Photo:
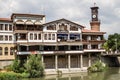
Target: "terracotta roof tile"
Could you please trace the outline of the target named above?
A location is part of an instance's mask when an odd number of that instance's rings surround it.
[[[84,29],[83,29],[82,32],[101,32],[99,31],[92,30]]]
[[[9,18],[0,18],[0,21],[11,21],[11,19]]]
[[[92,30],[84,29],[83,28],[82,33],[89,34],[97,33],[98,34],[105,34],[107,32],[103,32]]]

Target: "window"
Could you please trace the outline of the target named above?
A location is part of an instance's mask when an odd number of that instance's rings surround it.
[[[9,41],[12,41],[12,36],[10,34],[9,39]]]
[[[2,47],[0,47],[0,55],[2,55]]]
[[[13,55],[14,51],[14,48],[12,46],[10,49],[10,55]]]
[[[30,33],[30,40],[33,40],[33,35],[34,34]]]
[[[55,34],[52,34],[52,40],[55,40]]]
[[[11,32],[12,28],[12,24],[9,24],[9,29]]]
[[[44,39],[47,40],[47,34],[44,34]]]
[[[8,30],[8,24],[5,24],[5,30]]]
[[[66,26],[63,22],[60,26],[59,24],[59,31],[67,31],[67,24]]]
[[[8,36],[6,34],[5,36],[5,41],[7,41],[8,40]]]
[[[3,35],[0,35],[0,41],[3,41]]]
[[[51,40],[51,34],[49,34],[48,37],[49,40]]]
[[[3,24],[0,24],[0,30],[3,30]]]
[[[5,55],[8,55],[8,47],[5,47]]]
[[[38,39],[41,40],[41,34],[38,34]]]
[[[34,40],[37,40],[37,34],[34,34]]]
[[[73,31],[78,31],[78,28],[75,26],[70,26],[70,30]]]
[[[73,40],[80,40],[80,34],[70,34],[70,39]]]
[[[26,40],[27,36],[26,38],[27,34],[21,33],[20,32],[20,36],[19,40]]]
[[[47,30],[56,30],[56,25],[52,24],[54,25],[51,25],[47,26]]]

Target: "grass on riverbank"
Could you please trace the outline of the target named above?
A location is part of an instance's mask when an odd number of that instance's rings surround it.
[[[29,74],[25,73],[21,73],[9,72],[0,72],[0,80],[21,80],[23,78],[28,78],[29,76]]]

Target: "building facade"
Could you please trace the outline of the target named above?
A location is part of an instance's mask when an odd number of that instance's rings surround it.
[[[7,18],[0,18],[0,65],[6,66],[7,65],[11,63],[11,62],[14,58],[14,45],[15,47],[14,43],[13,39],[14,41],[13,29],[13,25],[11,20]]]
[[[26,59],[29,54],[41,54],[42,58],[42,62],[44,63],[46,71],[53,70],[71,71],[75,69],[78,71],[84,69],[86,69],[88,67],[98,59],[99,59],[98,55],[105,51],[102,47],[102,46],[105,41],[103,37],[104,37],[105,32],[101,32],[100,29],[100,22],[98,18],[98,7],[91,7],[91,19],[90,23],[91,27],[91,30],[85,29],[85,27],[81,25],[66,19],[61,19],[53,21],[46,23],[45,20],[45,15],[31,14],[26,14],[14,13],[11,15],[11,19],[0,19],[0,59],[1,61],[6,60],[12,60],[14,59],[14,55],[12,54],[15,54],[22,60]]]

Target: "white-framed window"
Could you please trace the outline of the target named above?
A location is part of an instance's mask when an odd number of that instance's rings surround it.
[[[41,40],[41,33],[30,33],[29,36],[30,38],[28,39],[33,40]]]
[[[0,41],[3,41],[3,35],[0,35]]]
[[[2,47],[0,47],[0,55],[2,55]]]
[[[10,49],[10,55],[13,55],[14,51],[14,48],[12,46]]]
[[[52,40],[55,40],[55,34],[52,34]]]
[[[51,33],[49,33],[48,36],[48,40],[51,40]]]
[[[37,35],[38,34],[34,33],[34,40],[37,40]]]
[[[8,31],[8,24],[5,24],[5,31]]]
[[[55,33],[45,33],[44,36],[44,40],[55,40]]]
[[[9,41],[12,41],[12,35],[9,36]]]
[[[38,39],[41,40],[41,34],[39,32],[38,37]]]
[[[12,31],[12,24],[9,24],[9,30]]]
[[[30,33],[30,40],[33,40],[33,35],[34,34]]]
[[[5,49],[5,55],[8,55],[8,47],[3,48]]]
[[[8,41],[8,35],[5,35],[5,41]]]
[[[74,26],[70,25],[70,31],[78,31],[78,27],[76,26]]]
[[[47,40],[47,34],[44,34],[44,39]]]
[[[0,24],[0,30],[3,30],[3,24]]]

